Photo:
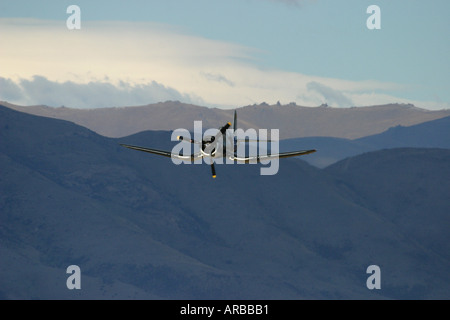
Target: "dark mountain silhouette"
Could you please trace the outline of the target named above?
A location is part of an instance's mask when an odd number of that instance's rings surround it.
[[[313,137],[290,139],[280,141],[280,149],[284,151],[302,148],[314,148],[320,151],[302,159],[317,167],[323,168],[345,158],[350,157],[371,151],[394,148],[441,148],[450,149],[450,117],[438,119],[407,127],[399,126],[393,127],[382,133],[353,140],[340,138],[326,137]]]
[[[378,149],[379,148],[373,148],[368,144],[349,139],[329,137],[306,137],[304,138],[298,138],[281,140],[279,145],[280,151],[298,150],[307,149],[316,149],[317,152],[301,159],[319,168],[324,168],[343,159]]]
[[[413,147],[416,148],[450,148],[450,116],[407,127],[401,126],[395,126],[380,134],[370,136],[357,139],[356,142],[368,145],[376,149],[395,148]]]
[[[449,256],[441,251],[448,247],[448,198],[444,191],[448,190],[449,150],[400,149],[378,152],[346,160],[323,171],[302,161],[284,158],[277,176],[260,176],[259,165],[217,165],[218,179],[211,179],[208,165],[174,165],[169,159],[122,148],[119,141],[171,149],[170,132],[144,132],[120,139],[105,138],[87,129],[66,121],[34,116],[0,107],[0,158],[2,170],[0,177],[0,297],[6,299],[92,298],[207,299],[287,299],[318,298],[322,299],[449,298]],[[373,264],[380,265],[382,290],[366,289],[366,268]],[[68,290],[66,268],[73,264],[81,266],[81,290]],[[413,210],[412,198],[421,206]],[[391,191],[400,202],[393,202]],[[375,182],[368,178],[377,174]]]
[[[450,190],[450,166],[448,162],[450,155],[450,150],[438,149],[420,149],[406,148],[386,150],[382,152],[373,152],[344,160],[327,168],[326,171],[341,179],[341,183],[345,185],[345,190],[354,194],[354,202],[361,203],[367,208],[379,213],[382,217],[394,223],[401,232],[410,239],[431,249],[444,260],[450,261],[450,235],[446,231],[450,225],[450,202],[448,198],[448,190]]]
[[[304,137],[333,137],[349,139],[355,139],[383,132],[392,127],[400,125],[409,126],[445,117],[450,116],[450,110],[431,111],[418,108],[411,105],[395,104],[365,107],[343,108],[317,107],[304,107],[293,104],[285,105],[271,105],[263,104],[238,108],[238,118],[239,126],[244,129],[252,128],[257,129],[280,129],[280,139],[286,139]],[[233,119],[233,110],[227,110],[203,107],[187,104],[176,101],[165,102],[135,107],[84,109],[75,109],[63,107],[56,108],[43,106],[34,106],[26,107],[3,103],[8,107],[27,113],[71,121],[90,129],[104,136],[113,137],[122,137],[147,130],[174,130],[178,128],[183,128],[193,131],[194,121],[202,120],[203,129],[216,128]]]

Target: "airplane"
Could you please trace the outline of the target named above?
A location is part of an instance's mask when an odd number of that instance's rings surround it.
[[[256,142],[262,140],[254,140],[248,139],[238,140],[235,133],[237,128],[237,114],[235,109],[234,116],[234,120],[232,133],[228,130],[231,126],[230,121],[220,128],[219,131],[215,136],[208,136],[203,138],[202,141],[197,141],[186,137],[180,136],[176,137],[180,141],[186,141],[200,146],[200,151],[189,155],[173,154],[172,152],[125,144],[119,144],[122,146],[131,149],[177,159],[195,161],[205,157],[210,158],[210,162],[212,178],[216,178],[216,172],[214,164],[214,158],[223,157],[237,162],[246,163],[258,163],[276,158],[284,158],[304,155],[316,152],[316,149],[295,151],[272,154],[243,157],[238,156],[237,151],[238,143],[243,141],[246,142]],[[230,142],[233,146],[232,151],[227,150],[226,144]],[[221,136],[226,136],[221,140]],[[220,146],[220,139],[221,141],[222,146]]]

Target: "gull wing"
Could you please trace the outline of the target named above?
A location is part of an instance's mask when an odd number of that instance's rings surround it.
[[[189,160],[194,161],[198,159],[203,158],[202,157],[201,153],[198,153],[190,155],[185,156],[174,154],[173,154],[169,151],[165,151],[161,150],[148,148],[137,146],[132,145],[120,144],[122,146],[131,149],[159,155],[171,158],[174,158],[182,160]]]
[[[316,152],[317,151],[313,149],[311,150],[306,150],[287,152],[277,154],[265,155],[250,157],[233,157],[229,159],[234,160],[238,162],[249,163],[260,163],[261,161],[270,160],[276,158],[284,158],[298,156],[304,155]]]

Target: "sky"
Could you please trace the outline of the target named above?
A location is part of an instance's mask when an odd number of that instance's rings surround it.
[[[332,107],[366,106],[393,103],[411,103],[418,107],[433,110],[450,108],[450,18],[450,0],[417,1],[413,0],[170,0],[161,1],[75,0],[10,1],[0,0],[0,100],[23,105],[43,104],[56,107],[89,108],[131,106],[174,100],[210,107],[232,108],[265,102],[286,104],[294,102],[298,105],[314,107],[325,103]],[[71,4],[80,8],[79,30],[68,28],[74,21],[73,11],[66,12]],[[368,29],[367,20],[379,22],[380,29]],[[379,17],[366,10],[372,5],[379,6]]]

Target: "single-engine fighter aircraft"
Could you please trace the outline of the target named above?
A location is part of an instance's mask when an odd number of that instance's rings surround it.
[[[177,137],[179,141],[186,141],[200,146],[200,151],[190,155],[186,155],[176,154],[169,151],[165,151],[132,145],[120,144],[121,146],[140,151],[151,153],[176,159],[194,161],[207,157],[210,158],[212,177],[215,178],[216,174],[214,163],[214,158],[227,158],[233,161],[244,163],[258,163],[277,158],[284,158],[304,155],[316,152],[314,149],[279,153],[244,157],[239,157],[237,153],[238,143],[243,141],[246,142],[262,141],[248,139],[238,140],[235,133],[237,128],[237,115],[235,110],[234,119],[233,130],[227,130],[231,127],[231,123],[229,122],[219,129],[219,132],[214,136],[209,136],[202,139],[202,141],[198,141],[181,136]],[[227,148],[227,143],[231,143],[234,148]],[[231,135],[228,133],[231,131]],[[220,139],[222,135],[223,139]]]

